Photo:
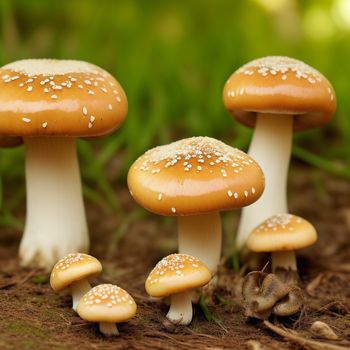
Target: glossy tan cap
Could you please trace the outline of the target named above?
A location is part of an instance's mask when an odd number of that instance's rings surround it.
[[[264,189],[264,176],[260,167],[250,156],[215,139],[207,137],[193,137],[151,149],[138,159],[131,167],[128,174],[128,186],[133,197],[140,205],[152,212],[162,215],[192,215],[236,208],[240,208],[255,202],[260,196]]]
[[[254,127],[257,112],[294,115],[294,130],[301,130],[320,126],[329,121],[336,109],[335,91],[329,81],[319,72],[301,61],[292,58],[279,56],[272,56],[258,59],[250,62],[243,66],[233,73],[226,83],[223,92],[223,101],[226,108],[238,121],[247,126]]]
[[[65,288],[74,282],[81,280],[85,278],[90,278],[98,274],[102,271],[102,266],[100,262],[95,258],[89,255],[80,253],[73,253],[75,254],[70,254],[65,257],[57,262],[53,268],[51,273],[50,280],[51,287],[55,290],[61,290]]]
[[[82,61],[46,59],[28,59],[11,63],[0,68],[0,134],[10,136],[84,136],[88,137],[106,134],[119,127],[127,114],[127,101],[125,93],[119,83],[108,73],[95,65]]]
[[[247,241],[247,246],[251,251],[258,252],[269,252],[278,251],[295,250],[305,248],[316,242],[317,238],[317,234],[313,225],[303,218],[289,214],[278,214],[268,219],[252,231]]]
[[[148,277],[145,284],[145,289],[150,296],[157,297],[165,297],[167,296],[203,286],[209,282],[211,278],[211,274],[206,265],[198,259],[192,256],[184,254],[172,254],[162,259],[151,272]]]
[[[124,290],[116,285],[108,284],[102,284],[93,288],[81,298],[77,308],[77,312],[82,319],[93,322],[104,322],[115,323],[124,322],[135,316],[137,310],[137,306],[133,298]]]

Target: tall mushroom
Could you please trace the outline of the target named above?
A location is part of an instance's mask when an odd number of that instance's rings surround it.
[[[274,214],[288,212],[286,194],[286,185],[292,142],[292,132],[316,127],[324,124],[332,117],[336,107],[335,95],[332,85],[321,73],[302,62],[293,58],[276,56],[261,58],[248,63],[233,73],[226,83],[223,92],[223,101],[226,108],[238,121],[249,127],[255,127],[254,133],[248,153],[262,166],[266,179],[266,187],[264,193],[256,203],[246,208],[242,212],[237,238],[237,247],[242,248],[251,230],[261,222]]]
[[[250,157],[240,150],[231,147],[215,139],[207,137],[193,137],[151,149],[134,162],[128,173],[128,185],[133,198],[142,206],[150,211],[161,215],[178,217],[179,252],[197,257],[206,264],[211,272],[215,272],[221,256],[221,224],[219,211],[243,207],[256,201],[262,193],[264,188],[264,176],[258,164]]]
[[[45,59],[29,59],[10,63],[0,69],[0,133],[4,136],[23,136],[26,154],[27,215],[24,234],[20,246],[20,255],[22,266],[36,266],[50,269],[55,261],[69,253],[88,250],[89,240],[82,195],[80,175],[75,143],[76,137],[88,137],[104,135],[116,129],[123,121],[127,112],[127,101],[123,89],[111,75],[97,66],[81,61]]]

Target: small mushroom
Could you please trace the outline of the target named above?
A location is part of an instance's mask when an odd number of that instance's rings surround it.
[[[100,274],[102,270],[102,265],[97,259],[89,255],[80,253],[73,253],[75,254],[70,254],[57,262],[53,268],[51,273],[50,280],[51,287],[56,291],[62,290],[69,286],[71,291],[73,303],[72,309],[76,311],[79,302],[82,296],[88,292],[91,288],[91,286],[88,279]]]
[[[151,149],[134,162],[128,173],[128,184],[130,192],[135,200],[146,209],[159,215],[176,216],[178,221],[179,253],[193,255],[203,261],[212,273],[216,272],[221,256],[222,235],[220,211],[244,207],[256,201],[264,191],[264,176],[258,164],[250,157],[243,152],[227,145],[215,139],[207,137],[192,137]]]
[[[281,273],[283,272],[297,273],[297,265],[294,250],[305,248],[316,242],[317,238],[317,234],[313,225],[303,218],[290,214],[277,214],[266,220],[253,230],[247,240],[247,248],[254,252],[271,252],[272,268],[273,272]],[[288,279],[288,276],[284,278]]]
[[[277,213],[288,212],[286,193],[286,185],[292,142],[293,129],[297,131],[321,126],[330,120],[336,109],[336,101],[334,89],[328,80],[319,72],[301,61],[289,57],[273,56],[260,58],[247,63],[232,74],[226,83],[223,92],[223,101],[226,108],[229,112],[238,122],[255,129],[248,153],[261,165],[266,177],[266,187],[264,193],[256,203],[243,209],[238,231],[237,240],[237,247],[242,249],[251,230],[264,220]]]
[[[211,274],[206,265],[201,261],[193,256],[182,254],[172,254],[162,259],[151,272],[148,277],[145,284],[145,288],[148,294],[153,297],[165,297],[170,296],[170,308],[166,317],[174,324],[187,325],[192,321],[192,304],[190,291],[203,286],[209,282],[211,278]]]
[[[94,137],[110,133],[121,125],[127,113],[127,101],[124,91],[117,81],[106,71],[90,63],[72,60],[40,59],[27,59],[10,63],[0,68],[0,134],[4,137],[15,136],[14,142],[18,143],[18,136],[23,139],[26,155],[25,163],[27,202],[27,211],[25,227],[19,251],[22,266],[34,266],[50,270],[55,261],[69,253],[78,252],[87,252],[89,247],[89,239],[81,185],[81,179],[76,149],[76,138],[81,137]]]
[[[126,322],[127,321],[135,316],[137,310],[137,306],[133,298],[124,290],[118,286],[110,284],[102,284],[93,288],[83,296],[78,305],[77,312],[82,319],[92,322],[98,322],[100,331],[106,336],[119,335],[119,332],[117,328],[116,323]]]

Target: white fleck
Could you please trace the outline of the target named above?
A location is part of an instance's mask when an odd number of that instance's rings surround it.
[[[42,127],[45,128],[47,128],[48,124],[48,122],[44,122],[43,124],[42,122]]]
[[[52,95],[51,96],[52,99],[57,99],[57,95],[54,94]]]
[[[92,124],[95,120],[96,119],[95,116],[91,115],[90,117],[90,121]]]
[[[89,89],[88,94],[93,95],[94,95],[94,91],[90,90]]]
[[[227,193],[229,197],[232,197],[233,195],[232,191],[230,190],[228,190]]]
[[[171,210],[173,213],[176,213],[176,208],[174,207],[172,207]]]
[[[23,117],[22,120],[23,122],[27,123],[31,122],[31,119],[26,117]]]
[[[32,86],[28,86],[27,89],[28,92],[30,92],[34,89],[33,88]]]
[[[108,109],[110,110],[114,109],[113,108],[112,104],[108,104]]]
[[[87,108],[85,105],[82,110],[84,116],[85,115],[86,116],[88,112],[87,109]]]

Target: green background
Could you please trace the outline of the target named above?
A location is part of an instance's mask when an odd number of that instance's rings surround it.
[[[334,84],[338,106],[335,118],[324,128],[295,134],[293,153],[294,158],[340,176],[350,177],[350,92],[350,0],[193,0],[101,1],[83,0],[58,1],[38,0],[1,0],[0,5],[1,16],[0,65],[23,58],[44,57],[80,59],[95,63],[112,73],[126,90],[129,103],[129,113],[123,126],[112,135],[92,142],[79,141],[78,146],[86,197],[98,203],[104,201],[117,210],[118,203],[115,186],[125,186],[125,178],[128,168],[135,158],[152,146],[195,135],[205,135],[218,138],[232,145],[246,150],[252,132],[235,122],[224,109],[221,96],[224,83],[231,73],[241,65],[255,58],[268,55],[288,55],[302,60],[321,71]],[[2,202],[0,225],[20,228],[21,224],[12,213],[24,203],[23,148],[0,150],[1,183],[10,189],[4,193],[7,200]]]

